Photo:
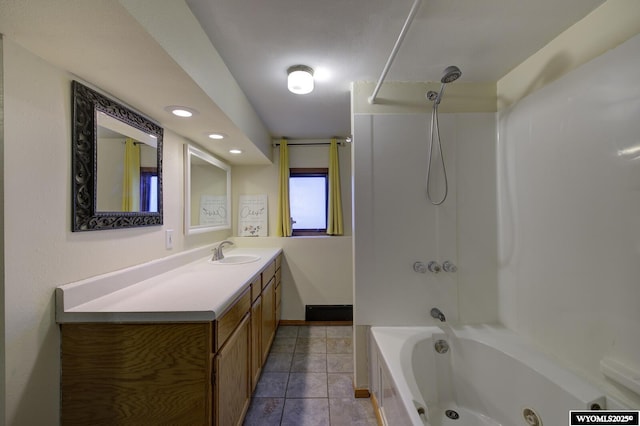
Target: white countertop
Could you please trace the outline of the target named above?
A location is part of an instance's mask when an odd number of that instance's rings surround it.
[[[240,255],[255,255],[261,257],[257,261],[249,263],[220,265],[209,262],[210,255],[170,270],[113,290],[113,283],[110,287],[103,276],[58,287],[56,291],[56,319],[58,323],[79,322],[176,322],[213,321],[245,290],[264,267],[275,259],[282,249],[237,248],[225,250],[225,256]],[[126,274],[139,274],[139,267],[133,267],[108,276],[111,281],[126,278]],[[76,296],[82,293],[82,297]]]

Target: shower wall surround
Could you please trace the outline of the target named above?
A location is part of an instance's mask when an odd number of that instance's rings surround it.
[[[495,113],[440,114],[441,135],[451,194],[441,206],[435,207],[426,199],[425,186],[429,114],[354,115],[354,151],[355,281],[356,323],[371,325],[419,325],[432,323],[429,311],[433,306],[439,307],[451,321],[480,322],[495,320],[496,277],[495,198]],[[456,273],[418,274],[412,268],[414,261],[449,260],[460,267]],[[436,187],[444,185],[438,169],[431,171],[439,178]]]
[[[640,408],[640,397],[605,379],[600,370],[600,360],[608,356],[640,372],[640,284],[640,108],[640,34],[585,64],[499,113],[498,140],[498,218],[500,259],[498,300],[500,320],[507,326],[528,337],[574,369],[603,386],[606,392],[635,408]]]
[[[356,330],[360,336],[369,325],[417,325],[434,324],[429,312],[432,307],[440,307],[449,321],[474,323],[497,321],[497,255],[495,157],[495,113],[440,113],[440,122],[442,143],[449,183],[449,196],[441,206],[433,206],[426,198],[425,186],[430,114],[426,110],[422,113],[390,114],[355,114],[353,118],[354,240],[354,297]],[[457,272],[417,273],[412,268],[414,261],[449,260],[458,266]],[[356,339],[356,387],[366,387],[366,357],[362,339]],[[436,188],[444,185],[441,178],[436,180]],[[441,170],[434,169],[434,175],[440,175]]]

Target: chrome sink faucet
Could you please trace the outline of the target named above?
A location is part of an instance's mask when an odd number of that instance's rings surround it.
[[[233,245],[235,244],[231,241],[227,240],[220,242],[217,246],[213,248],[213,252],[212,261],[216,261],[224,259],[223,248],[226,245]]]
[[[445,322],[446,320],[445,315],[437,308],[432,308],[430,312],[430,314],[433,318],[437,319],[442,322]]]

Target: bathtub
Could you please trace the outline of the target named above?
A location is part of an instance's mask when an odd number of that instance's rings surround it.
[[[383,423],[389,426],[411,425],[448,426],[555,426],[568,424],[569,410],[605,408],[605,395],[589,383],[560,366],[549,357],[536,350],[516,334],[502,327],[489,325],[449,327],[372,327],[370,331],[370,382],[373,397]],[[441,353],[436,351],[436,343]]]

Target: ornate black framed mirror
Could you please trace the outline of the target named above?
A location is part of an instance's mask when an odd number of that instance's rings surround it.
[[[72,231],[86,231],[162,225],[163,221],[162,171],[162,153],[163,131],[162,127],[119,103],[74,80],[72,86],[73,110],[72,137]]]

